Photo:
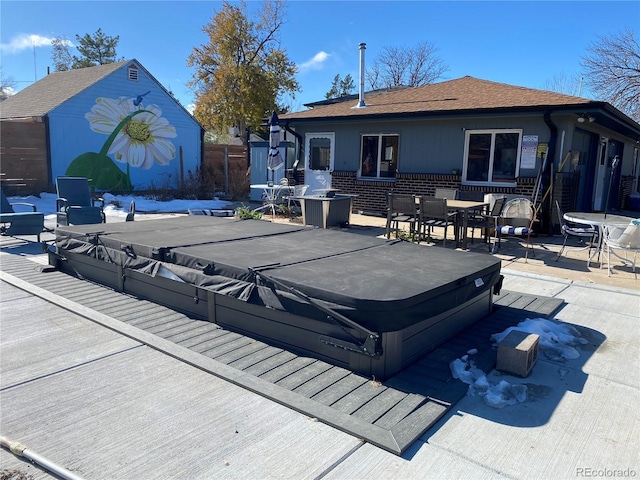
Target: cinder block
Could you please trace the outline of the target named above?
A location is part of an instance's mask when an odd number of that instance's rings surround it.
[[[516,330],[512,330],[498,346],[497,361],[497,369],[503,372],[523,377],[528,376],[537,360],[539,348],[539,335],[531,333]]]

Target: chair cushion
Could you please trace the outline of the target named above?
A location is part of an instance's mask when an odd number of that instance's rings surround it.
[[[597,233],[597,230],[591,227],[573,227],[566,225],[562,225],[562,232],[569,235],[580,236],[590,237]]]
[[[517,227],[508,225],[498,226],[498,232],[503,235],[512,235],[521,236],[529,234],[531,230],[529,227]]]
[[[0,223],[10,223],[9,227],[5,229],[5,233],[12,235],[33,235],[41,233],[44,228],[44,214],[39,212],[19,212],[15,213],[6,213],[0,214]]]
[[[91,207],[85,206],[81,207],[73,206],[65,208],[64,213],[66,213],[68,223],[72,225],[97,224],[103,222],[102,211],[101,207]]]

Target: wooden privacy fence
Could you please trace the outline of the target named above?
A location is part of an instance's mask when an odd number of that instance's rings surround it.
[[[46,191],[54,191],[53,183],[50,178],[47,157],[46,125],[42,122],[30,120],[2,121],[0,125],[0,184],[7,195],[36,195]],[[250,180],[247,161],[247,147],[240,145],[228,145],[204,144],[199,190],[214,193],[224,192],[225,196],[234,199],[241,199],[248,196]]]
[[[248,174],[247,151],[247,147],[244,146],[232,145],[204,144],[204,157],[202,167],[202,180],[206,190],[217,193],[224,192],[226,197],[233,199],[241,199],[246,197],[249,193],[250,175]]]
[[[7,195],[22,195],[37,194],[51,189],[47,163],[46,128],[44,122],[34,122],[30,119],[26,121],[1,121],[0,126],[0,184]]]

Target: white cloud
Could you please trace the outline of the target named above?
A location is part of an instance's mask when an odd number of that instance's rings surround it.
[[[24,50],[31,49],[35,47],[50,46],[53,38],[32,34],[22,34],[12,38],[9,43],[4,43],[0,44],[0,51],[6,54],[18,53]],[[68,42],[70,47],[72,45]]]
[[[314,57],[310,60],[298,65],[298,68],[301,73],[311,70],[318,70],[322,69],[324,64],[328,59],[331,55],[323,51],[321,51],[314,55]]]

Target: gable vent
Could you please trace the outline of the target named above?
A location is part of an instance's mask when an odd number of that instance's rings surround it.
[[[133,66],[129,66],[131,67],[128,67],[128,79],[132,81],[138,81],[138,71],[137,67]]]

